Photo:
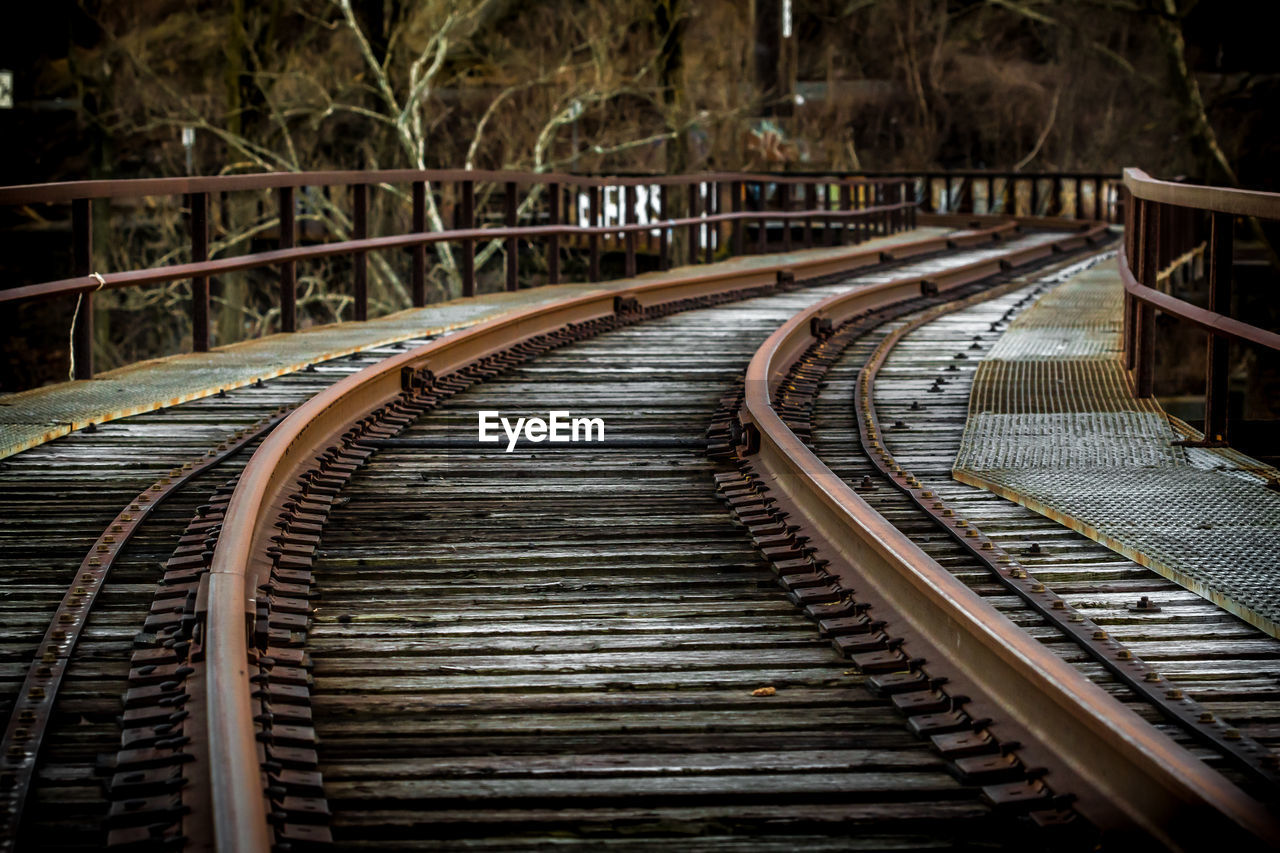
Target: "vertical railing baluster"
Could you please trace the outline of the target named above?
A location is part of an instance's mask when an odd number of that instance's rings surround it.
[[[1130,202],[1126,207],[1126,230],[1129,235],[1129,244],[1127,248],[1128,263],[1131,273],[1138,282],[1142,281],[1142,268],[1145,256],[1143,225],[1145,217],[1145,202],[1133,196],[1125,187],[1125,193]],[[1125,304],[1125,314],[1123,319],[1124,365],[1126,370],[1132,371],[1136,368],[1137,352],[1137,319],[1138,315],[1136,298],[1126,293]]]
[[[745,255],[745,228],[742,219],[735,219],[731,224],[732,242],[732,251],[735,256]],[[730,183],[731,201],[731,213],[740,214],[743,208],[743,181],[734,181]]]
[[[548,283],[554,285],[560,282],[560,236],[557,232],[549,236],[547,253]],[[562,223],[561,205],[562,195],[562,189],[560,183],[549,183],[547,188],[548,198],[548,224],[553,227],[559,227]]]
[[[413,308],[424,307],[426,303],[426,243],[417,243],[411,247],[412,268],[411,279],[411,297]],[[412,186],[412,214],[411,231],[416,234],[426,233],[426,186],[424,181],[413,181]],[[459,207],[455,206],[455,223],[461,214]]]
[[[72,379],[87,380],[94,376],[93,351],[94,323],[93,305],[94,291],[86,291],[78,297],[74,326],[72,332],[71,358],[73,364]],[[75,199],[72,203],[72,241],[73,275],[86,277],[92,274],[93,235],[92,230],[92,203],[90,199]]]
[[[842,179],[839,185],[838,198],[839,211],[846,212],[852,209],[851,189],[848,179]],[[846,245],[848,241],[848,230],[849,220],[843,217],[838,220],[837,241],[839,245]]]
[[[695,223],[688,226],[688,248],[687,255],[689,264],[696,264],[698,259],[699,233],[699,226]],[[688,196],[688,217],[693,218],[698,217],[699,209],[698,195],[701,187],[696,183],[686,184]]]
[[[709,222],[704,225],[703,232],[705,244],[704,249],[704,263],[711,264],[714,259],[714,253],[717,241],[719,224]],[[705,212],[707,216],[714,216],[718,211],[718,183],[709,180],[706,184],[707,190],[707,196],[705,206]]]
[[[281,331],[287,333],[295,332],[297,327],[296,312],[296,261],[283,261],[281,265],[279,286],[281,319],[280,323]],[[283,250],[293,248],[296,243],[296,226],[295,193],[293,187],[280,187],[277,191],[277,201],[279,225],[278,247]]]
[[[813,227],[813,218],[812,211],[817,207],[816,196],[816,187],[812,181],[804,183],[804,201],[806,213],[804,221],[804,245],[805,249],[812,248],[814,244]]]
[[[599,282],[601,275],[601,258],[600,235],[593,230],[588,236],[589,250],[589,282]],[[601,187],[593,184],[588,189],[590,228],[595,229],[600,226],[601,206]]]
[[[1137,346],[1135,372],[1135,397],[1148,398],[1152,396],[1154,387],[1155,309],[1146,302],[1141,302],[1138,307],[1137,328]],[[1158,284],[1157,276],[1162,264],[1166,236],[1163,232],[1165,205],[1146,201],[1144,205],[1143,228],[1143,266],[1141,284],[1154,289]]]
[[[367,263],[367,253],[363,250],[357,250],[353,256],[354,298],[355,321],[366,321],[368,314]],[[353,196],[353,238],[357,240],[365,239],[368,235],[367,226],[368,200],[368,184],[358,183],[352,186]]]
[[[519,276],[518,239],[514,237],[508,237],[505,242],[506,250],[506,291],[511,292],[518,290]],[[504,189],[504,221],[507,228],[515,228],[517,224],[517,186],[515,182],[506,182]]]
[[[792,236],[791,219],[786,215],[790,213],[791,203],[791,183],[779,183],[779,190],[780,208],[783,213],[782,223],[783,227],[783,251],[789,253],[792,249]]]
[[[624,233],[625,259],[624,278],[634,278],[636,274],[637,231],[629,230]],[[636,198],[635,185],[627,184],[623,191],[623,214],[621,218],[621,224],[625,226],[633,224],[638,221],[635,209]]]
[[[187,196],[189,211],[189,225],[191,245],[191,260],[194,264],[208,261],[209,233],[209,193],[192,193]],[[192,281],[192,346],[194,352],[207,352],[210,345],[209,298],[209,280],[207,276],[193,276]]]
[[[669,184],[660,184],[656,186],[659,196],[659,219],[663,224],[660,229],[659,240],[659,270],[665,271],[670,268],[670,237],[669,230],[665,223],[669,217],[669,209],[668,204]]]
[[[466,238],[461,241],[460,251],[461,255],[460,261],[462,285],[462,296],[469,297],[476,295],[475,260],[475,239]],[[464,179],[461,183],[460,215],[459,227],[464,230],[475,230],[475,221],[474,181]]]
[[[760,180],[757,184],[758,190],[758,210],[756,248],[756,254],[765,254],[768,248],[767,243],[767,233],[768,221],[767,217],[768,201],[768,184]]]
[[[1228,380],[1229,354],[1229,338],[1211,333],[1208,340],[1204,437],[1209,442],[1228,442],[1229,393]],[[1211,214],[1207,266],[1208,288],[1208,310],[1228,316],[1230,309],[1233,245],[1233,217],[1228,214],[1215,212]]]

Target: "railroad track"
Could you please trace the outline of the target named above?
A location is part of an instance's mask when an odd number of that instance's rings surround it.
[[[174,407],[96,426],[0,462],[0,567],[3,577],[0,689],[0,712],[8,722],[0,765],[0,800],[5,806],[0,832],[0,848],[98,848],[104,845],[110,801],[103,793],[112,759],[121,746],[121,716],[132,648],[145,641],[146,619],[162,569],[187,525],[218,483],[236,475],[279,415],[342,378],[422,340],[359,352],[300,372]],[[39,702],[29,701],[32,689],[41,694]]]
[[[166,580],[152,599],[150,625],[107,691],[127,704],[106,810],[111,843],[159,849],[212,840],[222,850],[337,843],[344,847],[515,846],[577,842],[641,848],[676,838],[699,849],[957,845],[1084,847],[1134,831],[1170,841],[1132,811],[1145,802],[1156,815],[1181,802],[1216,832],[1267,834],[1267,818],[1227,782],[1147,725],[1133,743],[1160,746],[1155,767],[1123,749],[1113,761],[1158,792],[1099,809],[1096,779],[1053,752],[1061,743],[1030,729],[1020,751],[1005,734],[1028,726],[964,714],[991,702],[979,689],[970,705],[939,679],[964,686],[973,676],[930,651],[927,670],[901,650],[929,647],[928,637],[865,637],[903,619],[889,594],[872,606],[839,570],[840,553],[824,554],[824,528],[774,469],[785,419],[802,434],[810,400],[791,405],[776,383],[851,300],[868,335],[896,317],[979,290],[973,283],[1082,246],[1099,232],[1013,235],[997,227],[866,256],[867,268],[794,290],[787,276],[705,277],[535,308],[401,353],[320,392],[268,436],[244,472],[171,520]],[[473,443],[478,411],[541,415],[556,408],[604,420],[608,434],[600,444],[524,445],[512,453]],[[1114,708],[1081,693],[1067,712],[1094,716],[1095,731],[1115,731]],[[916,734],[973,741],[965,756]],[[744,537],[717,501],[717,491],[752,537]],[[818,388],[801,364],[790,385]],[[789,334],[784,360],[760,372]],[[955,724],[920,727],[923,718],[949,715]],[[816,628],[805,615],[844,621]]]
[[[969,391],[976,363],[1017,313],[1073,269],[1000,296],[932,319],[926,312],[883,327],[835,363],[815,409],[818,454],[848,479],[880,473],[862,470],[870,457],[849,456],[848,449],[867,445],[867,419],[875,421],[889,457],[925,485],[951,514],[952,530],[959,519],[991,540],[996,568],[976,563],[952,543],[938,543],[929,552],[1016,621],[1144,717],[1265,801],[1277,794],[1277,723],[1280,713],[1275,675],[1280,658],[1280,642],[1165,578],[1054,522],[986,491],[962,485],[949,477],[968,411]],[[892,488],[864,496],[885,516],[909,512],[898,501],[906,493]],[[873,395],[851,409],[858,373],[870,370]],[[1023,600],[1040,585],[1046,589],[1032,597],[1043,613]],[[863,423],[860,432],[852,417],[856,408]]]

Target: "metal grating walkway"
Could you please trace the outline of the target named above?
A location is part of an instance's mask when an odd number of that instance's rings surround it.
[[[1266,467],[1235,452],[1175,447],[1172,442],[1183,437],[1154,400],[1134,400],[1120,364],[1122,288],[1114,261],[1107,261],[1079,274],[1048,293],[1013,322],[976,371],[965,432],[952,474],[961,482],[985,488],[1057,520],[1211,600],[1275,636],[1280,636],[1280,493],[1265,488]]]

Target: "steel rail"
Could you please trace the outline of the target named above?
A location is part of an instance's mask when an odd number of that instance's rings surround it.
[[[94,542],[53,614],[25,676],[0,745],[0,852],[6,853],[14,847],[45,734],[73,654],[116,559],[158,506],[194,479],[208,472],[274,427],[285,415],[278,411],[236,431],[203,454],[183,463],[130,500]]]
[[[1233,761],[1241,772],[1277,791],[1280,778],[1262,759],[1271,752],[1207,712],[1207,707],[1178,690],[1172,690],[1157,670],[1113,637],[1107,631],[1037,579],[1035,566],[1023,566],[1017,556],[986,535],[966,514],[964,508],[950,503],[925,486],[881,443],[886,435],[873,396],[874,383],[892,351],[907,335],[944,316],[999,295],[1000,287],[924,311],[890,331],[863,364],[854,398],[855,416],[862,451],[891,487],[908,498],[917,509],[928,515],[949,538],[989,572],[991,577],[1059,631],[1136,694],[1188,734]]]
[[[1266,330],[1209,310],[1142,284],[1135,277],[1130,267],[1125,247],[1121,246],[1117,260],[1125,292],[1137,300],[1190,323],[1212,334],[1230,338],[1280,351],[1280,334]]]
[[[557,225],[460,229],[347,240],[247,254],[213,260],[104,274],[99,276],[88,275],[0,290],[0,304],[58,297],[98,291],[164,283],[335,256],[405,248],[451,241],[515,239],[571,235],[598,236],[737,221],[765,219],[784,220],[816,219],[853,220],[870,219],[913,207],[912,203],[904,202],[849,211],[744,211],[613,226],[593,226]]]
[[[749,459],[780,506],[791,510],[818,556],[832,560],[827,572],[848,567],[859,599],[884,602],[892,611],[895,634],[907,636],[905,648],[944,660],[950,684],[975,697],[974,707],[999,712],[999,721],[991,729],[1029,738],[1023,753],[1054,768],[1072,783],[1081,812],[1103,827],[1134,827],[1172,849],[1198,849],[1209,838],[1221,843],[1280,843],[1280,831],[1275,816],[1194,755],[1136,716],[970,590],[873,509],[796,436],[773,408],[771,395],[790,367],[813,342],[811,320],[821,317],[837,324],[860,314],[917,295],[927,282],[916,279],[895,281],[831,297],[793,316],[760,347],[747,370],[742,420],[752,438]],[[984,266],[974,263],[969,271],[950,270],[949,287],[981,277]]]
[[[817,174],[796,175],[740,172],[710,172],[674,175],[589,176],[567,173],[488,170],[341,170],[306,172],[269,172],[235,175],[74,181],[53,183],[0,186],[0,205],[63,203],[78,199],[137,198],[152,196],[226,192],[318,186],[337,186],[395,184],[399,183],[468,181],[490,183],[513,183],[521,186],[555,183],[587,187],[652,185],[671,186],[739,181],[746,183],[801,184],[820,182],[861,186],[898,183],[892,176],[863,178],[859,175]]]
[[[1141,169],[1131,167],[1124,169],[1123,184],[1135,198],[1158,203],[1235,215],[1280,220],[1280,194],[1231,188],[1176,183],[1153,178]]]
[[[252,711],[248,664],[250,622],[254,609],[254,592],[273,568],[267,554],[274,520],[287,501],[288,492],[319,449],[331,445],[352,422],[401,393],[401,369],[428,366],[440,376],[525,339],[571,324],[614,314],[616,299],[635,299],[641,306],[769,284],[785,269],[801,277],[817,277],[881,263],[886,252],[865,248],[838,254],[740,270],[693,273],[665,281],[640,284],[626,290],[591,293],[503,315],[383,361],[336,383],[301,406],[273,431],[250,459],[230,500],[198,606],[203,616],[207,683],[205,765],[209,770],[215,849],[226,852],[267,853],[271,846]],[[895,258],[948,249],[947,237],[935,237],[891,247]],[[963,236],[965,241],[991,241],[1011,232],[1015,226],[1008,224]]]

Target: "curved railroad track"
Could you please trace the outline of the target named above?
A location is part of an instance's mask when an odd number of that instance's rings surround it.
[[[991,221],[963,233],[863,253],[841,267],[694,276],[527,309],[391,355],[320,390],[279,424],[268,420],[239,440],[258,449],[225,486],[193,498],[169,519],[171,551],[158,589],[131,575],[132,595],[151,595],[146,628],[134,639],[127,674],[113,662],[111,690],[125,702],[104,807],[110,844],[169,850],[208,842],[222,851],[309,847],[530,846],[577,843],[642,848],[673,840],[700,849],[839,849],[938,845],[1084,849],[1134,840],[1190,850],[1204,837],[1275,842],[1275,820],[1256,800],[1274,794],[1270,753],[1220,703],[1258,720],[1259,710],[1202,673],[1199,687],[1164,705],[1127,674],[1149,636],[1064,606],[1062,624],[1023,603],[1088,582],[1016,553],[1029,521],[945,483],[946,442],[910,445],[917,431],[881,429],[901,393],[875,377],[880,365],[949,310],[998,332],[990,312],[1023,302],[1106,235],[1101,228],[1023,233]],[[604,441],[576,444],[523,443],[513,452],[474,443],[479,411],[525,416],[558,410],[605,422]],[[39,839],[49,802],[38,796],[21,838]],[[1123,667],[1106,667],[1117,637],[1134,646]],[[939,398],[957,406],[964,371],[955,371]],[[53,769],[51,741],[24,748]],[[1229,722],[1186,726],[1210,707]],[[1044,538],[1048,557],[1083,550]],[[945,538],[961,505],[966,533]],[[945,369],[930,349],[920,376]],[[1177,591],[1142,587],[1172,605]],[[930,404],[928,418],[964,418]],[[1256,649],[1234,662],[1247,673]]]

